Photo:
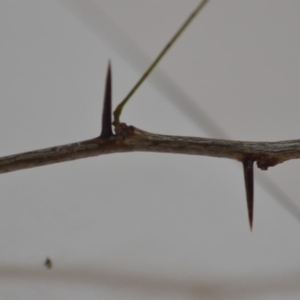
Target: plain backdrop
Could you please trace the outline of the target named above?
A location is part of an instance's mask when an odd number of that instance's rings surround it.
[[[0,299],[206,299],[300,299],[300,219],[299,184],[300,162],[290,161],[264,172],[256,168],[254,228],[249,230],[241,165],[226,159],[169,154],[130,153],[107,155],[0,175]],[[1,156],[87,139],[99,135],[107,63],[111,60],[113,71],[113,107],[123,99],[164,45],[196,6],[198,1],[153,0],[19,1],[0,1],[0,152]],[[257,141],[273,141],[299,138],[300,54],[300,1],[276,1],[216,0],[209,3],[163,60],[158,68],[136,93],[123,111],[121,121],[155,133]],[[52,258],[53,268],[48,270],[43,264],[47,257]]]

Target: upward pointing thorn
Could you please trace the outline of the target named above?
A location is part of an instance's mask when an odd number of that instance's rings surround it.
[[[254,180],[253,165],[254,161],[250,159],[245,159],[243,162],[244,176],[246,192],[247,204],[249,222],[250,226],[250,230],[252,231],[253,219],[254,196]]]
[[[112,102],[112,97],[111,68],[110,63],[109,61],[108,67],[106,81],[105,92],[103,105],[102,124],[102,131],[100,137],[106,139],[104,138],[109,138],[113,136],[112,127],[112,114],[111,110]]]

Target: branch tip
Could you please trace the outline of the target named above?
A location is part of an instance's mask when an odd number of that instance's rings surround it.
[[[254,161],[251,159],[246,159],[243,161],[244,179],[245,180],[246,196],[247,204],[248,214],[250,229],[252,231],[253,222],[253,218],[254,198],[254,178],[253,165]]]
[[[108,65],[106,81],[105,90],[104,100],[103,104],[102,125],[102,129],[100,137],[104,139],[105,139],[109,138],[113,136],[112,125],[112,84],[111,67],[110,60],[108,64]]]

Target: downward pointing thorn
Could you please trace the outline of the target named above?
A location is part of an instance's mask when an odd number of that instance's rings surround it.
[[[112,127],[112,114],[111,110],[112,102],[112,97],[111,68],[110,63],[109,61],[108,67],[106,81],[105,91],[103,107],[102,124],[102,129],[100,137],[106,139],[104,138],[109,138],[113,136]]]
[[[254,196],[254,180],[253,165],[254,161],[249,159],[245,159],[243,162],[244,176],[246,192],[247,205],[249,222],[250,226],[250,230],[252,231],[253,219]]]

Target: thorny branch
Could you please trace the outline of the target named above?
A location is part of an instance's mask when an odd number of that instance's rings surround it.
[[[106,154],[125,152],[148,152],[171,153],[194,155],[199,155],[233,159],[242,162],[249,160],[255,162],[260,169],[265,170],[270,167],[291,159],[300,158],[300,140],[295,140],[275,142],[252,142],[225,140],[196,137],[174,136],[156,134],[147,132],[132,126],[121,123],[116,130],[116,135],[104,138],[100,136],[89,140],[58,146],[7,156],[0,158],[0,174],[30,168],[95,156]]]
[[[106,154],[137,151],[144,152],[175,153],[181,154],[198,155],[232,159],[242,162],[243,166],[245,183],[247,204],[250,229],[252,229],[253,220],[254,186],[254,178],[253,165],[255,161],[259,169],[266,170],[270,167],[291,159],[295,159],[300,158],[300,140],[293,140],[274,142],[258,142],[238,141],[192,137],[163,135],[146,132],[133,126],[128,126],[124,123],[119,123],[119,118],[123,108],[133,94],[142,83],[149,75],[164,55],[188,25],[202,9],[209,0],[203,0],[196,8],[157,57],[134,87],[119,105],[114,112],[114,120],[112,123],[112,88],[111,69],[109,63],[106,81],[102,120],[102,130],[100,136],[89,140],[18,154],[8,156],[0,158],[0,174],[25,169],[84,158]],[[112,125],[113,123],[115,130],[113,134]]]
[[[233,159],[243,163],[250,229],[252,228],[253,214],[253,163],[256,162],[258,167],[263,170],[267,170],[270,167],[291,159],[300,158],[300,140],[294,140],[274,142],[256,142],[225,140],[196,137],[174,136],[156,134],[147,132],[132,126],[128,126],[124,123],[115,123],[115,134],[113,134],[111,116],[111,73],[109,64],[106,82],[106,86],[103,109],[101,136],[89,140],[18,154],[7,156],[0,158],[0,174],[25,169],[78,159],[107,154],[125,152],[133,152],[137,151],[144,152],[175,153],[179,154],[198,155]]]

